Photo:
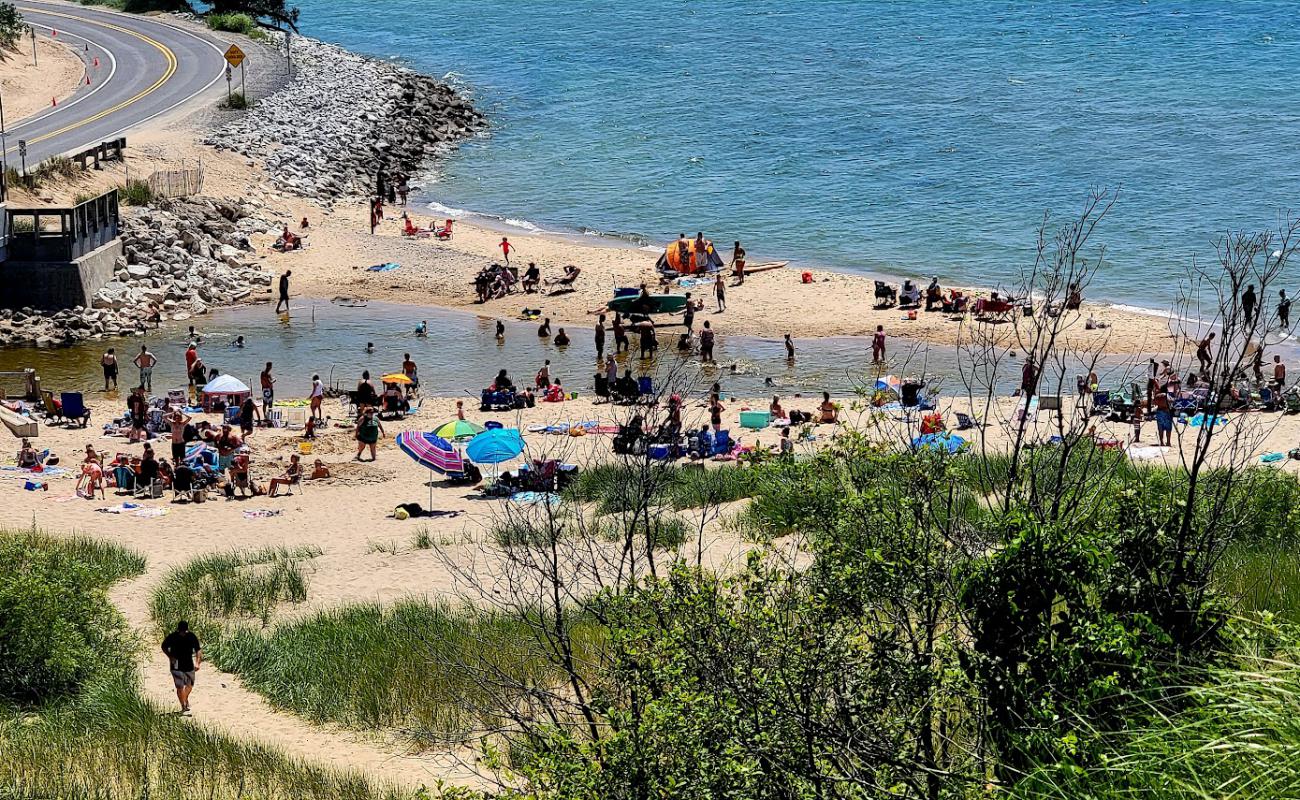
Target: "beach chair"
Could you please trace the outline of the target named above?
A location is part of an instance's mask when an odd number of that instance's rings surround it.
[[[547,288],[546,296],[553,296],[573,291],[575,290],[575,284],[582,271],[579,267],[572,267],[574,268],[563,276],[545,281],[545,285]]]
[[[637,379],[638,389],[638,393],[641,398],[645,398],[654,395],[653,379],[649,376],[642,376]]]
[[[400,420],[405,418],[407,412],[405,407],[404,402],[401,398],[387,397],[382,398],[383,402],[383,406],[378,417],[383,420]]]
[[[60,405],[62,410],[62,417],[67,422],[79,421],[81,428],[86,428],[92,413],[85,406],[82,393],[61,393]]]
[[[173,502],[181,499],[192,500],[195,490],[195,472],[191,467],[183,464],[175,466],[172,488],[173,492]]]
[[[1093,392],[1092,397],[1092,414],[1100,414],[1108,412],[1111,404],[1111,395],[1109,390],[1098,390]]]
[[[444,226],[433,231],[435,238],[441,241],[448,241],[452,236],[453,219],[447,218]]]
[[[416,227],[409,216],[404,218],[404,223],[402,231],[402,236],[416,238],[428,238],[431,234],[431,230]]]
[[[225,424],[238,425],[240,417],[240,409],[238,406],[226,407],[223,417],[223,421]]]
[[[139,499],[157,499],[163,497],[164,486],[161,480],[157,479],[146,481],[137,479],[133,497]]]
[[[954,412],[958,424],[956,430],[969,430],[978,426],[978,422],[974,418],[967,414],[960,412]]]
[[[888,308],[897,304],[898,300],[897,290],[884,281],[876,280],[874,297],[875,299],[875,307],[878,309]]]
[[[1293,390],[1284,395],[1286,413],[1291,414],[1300,413],[1300,393]]]
[[[129,466],[123,465],[119,465],[112,470],[113,481],[117,489],[117,494],[123,494],[134,493],[135,485],[135,473]]]
[[[720,430],[714,435],[711,452],[711,455],[724,455],[730,453],[733,444],[728,430]]]
[[[55,399],[52,391],[45,390],[41,392],[42,400],[42,404],[46,419],[47,424],[52,424],[63,423],[67,421],[63,414],[63,410],[59,401]]]

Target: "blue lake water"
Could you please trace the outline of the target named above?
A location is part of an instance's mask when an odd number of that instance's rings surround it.
[[[1035,227],[1046,209],[1065,217],[1079,207],[1091,186],[1122,187],[1119,203],[1099,233],[1110,261],[1092,294],[1160,308],[1192,255],[1211,256],[1210,239],[1227,228],[1268,228],[1298,198],[1300,137],[1300,17],[1293,2],[1050,2],[823,0],[643,0],[633,4],[590,0],[408,0],[399,6],[300,0],[304,32],[375,56],[399,58],[432,75],[452,74],[471,89],[493,121],[492,136],[467,144],[441,170],[427,198],[446,206],[494,215],[550,230],[589,229],[659,242],[680,232],[706,231],[720,243],[743,239],[752,258],[783,257],[840,268],[940,276],[986,285],[1012,280],[1033,256]]]

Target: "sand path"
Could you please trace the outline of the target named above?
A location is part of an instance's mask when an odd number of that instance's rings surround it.
[[[62,100],[77,90],[85,79],[86,67],[80,58],[64,45],[44,35],[37,34],[37,66],[32,65],[30,39],[23,37],[19,51],[0,51],[0,87],[4,100],[6,123],[11,126],[25,118],[49,109],[54,99]]]
[[[274,708],[260,695],[244,687],[238,677],[207,664],[200,669],[192,701],[194,720],[241,740],[255,741],[318,766],[354,770],[381,784],[395,784],[405,789],[436,786],[437,782],[484,789],[487,783],[459,755],[446,753],[411,753],[391,737],[369,736],[335,726],[315,724]],[[150,593],[163,574],[157,568],[136,579],[117,584],[110,596],[147,645],[140,659],[142,689],[146,697],[164,708],[175,708],[176,700],[165,656],[153,646],[154,630],[148,607]]]

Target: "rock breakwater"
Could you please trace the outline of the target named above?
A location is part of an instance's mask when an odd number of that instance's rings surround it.
[[[274,185],[284,192],[321,201],[366,196],[373,191],[378,173],[413,174],[429,160],[446,152],[457,142],[486,128],[486,121],[469,100],[450,85],[397,65],[360,56],[329,44],[307,38],[292,39],[295,79],[283,89],[257,102],[249,112],[205,138],[205,144],[262,161]]]

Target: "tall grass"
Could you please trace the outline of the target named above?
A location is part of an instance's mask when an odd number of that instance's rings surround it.
[[[24,531],[0,531],[0,544],[29,554],[36,552],[50,553],[77,563],[86,569],[94,579],[94,586],[89,588],[106,588],[119,580],[137,576],[143,573],[146,567],[146,559],[142,554],[113,543],[84,536],[52,536],[32,528]]]
[[[154,200],[152,188],[146,180],[130,179],[119,190],[119,196],[124,204],[135,206],[146,206]]]
[[[168,629],[179,620],[187,620],[207,646],[218,647],[228,623],[254,622],[267,625],[276,606],[282,602],[297,603],[307,599],[307,583],[302,566],[303,561],[320,555],[321,551],[313,547],[293,548],[273,547],[260,550],[218,553],[200,557],[170,572],[154,592],[151,601],[151,614],[160,631]]]
[[[232,633],[215,661],[221,668],[238,673],[245,684],[266,696],[271,702],[315,721],[334,721],[357,729],[398,729],[422,747],[459,740],[493,721],[484,717],[486,709],[500,707],[498,698],[489,695],[487,676],[509,676],[524,694],[527,687],[552,690],[560,679],[537,621],[515,619],[475,609],[457,609],[412,599],[387,608],[376,604],[359,604],[331,610],[277,626],[266,632],[244,627]],[[577,654],[580,662],[587,661],[604,637],[595,623],[575,622],[575,637],[584,651]]]
[[[61,704],[36,714],[0,711],[0,797],[39,798],[149,798],[153,800],[235,800],[239,798],[263,798],[267,800],[367,800],[396,797],[357,775],[306,765],[264,745],[238,741],[163,711],[139,696],[131,677],[115,675],[89,686],[75,702]]]
[[[599,513],[607,514],[640,509],[650,505],[669,505],[678,510],[733,502],[751,496],[759,485],[759,469],[730,466],[715,468],[685,468],[669,465],[602,464],[582,472],[566,493],[570,499],[582,502],[595,503]]]
[[[1205,686],[1189,689],[1180,706],[1183,710],[1113,735],[1109,752],[1097,764],[1058,764],[1042,767],[1019,783],[1009,794],[1023,800],[1133,800],[1140,797],[1167,800],[1258,800],[1300,797],[1300,667],[1293,662],[1259,661],[1234,670],[1216,671]]]
[[[1217,565],[1214,576],[1215,589],[1236,603],[1239,610],[1246,613],[1270,613],[1283,622],[1300,625],[1300,553],[1293,544],[1262,544],[1243,543],[1230,546]]]

